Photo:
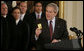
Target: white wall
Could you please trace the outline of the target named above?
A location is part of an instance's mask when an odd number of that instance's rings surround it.
[[[67,27],[69,32],[69,36],[71,34],[75,35],[75,33],[71,31],[70,32],[70,27],[76,27],[83,32],[83,1],[64,1],[64,18],[67,22]]]

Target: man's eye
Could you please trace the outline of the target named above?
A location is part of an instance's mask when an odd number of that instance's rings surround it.
[[[49,13],[52,13],[50,10]]]
[[[51,10],[50,13],[52,13]]]

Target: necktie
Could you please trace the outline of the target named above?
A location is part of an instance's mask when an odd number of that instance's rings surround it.
[[[52,36],[53,30],[52,25],[52,21],[50,21],[50,40],[52,40]]]
[[[38,15],[38,19],[40,19],[40,15]]]

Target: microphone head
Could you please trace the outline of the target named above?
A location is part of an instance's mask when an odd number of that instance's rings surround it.
[[[77,29],[78,28],[72,27],[69,29],[77,34],[79,33]]]
[[[78,29],[74,27],[72,28],[71,26],[70,30],[76,33],[76,34],[78,37],[80,33]]]
[[[74,30],[71,26],[70,30],[73,31]]]
[[[79,30],[75,27],[73,27],[74,30]]]
[[[71,27],[70,30],[73,31],[77,31],[77,28],[73,27]]]

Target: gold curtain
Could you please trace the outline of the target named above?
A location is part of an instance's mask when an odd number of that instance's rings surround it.
[[[63,19],[64,19],[64,1],[59,1],[59,17]]]

